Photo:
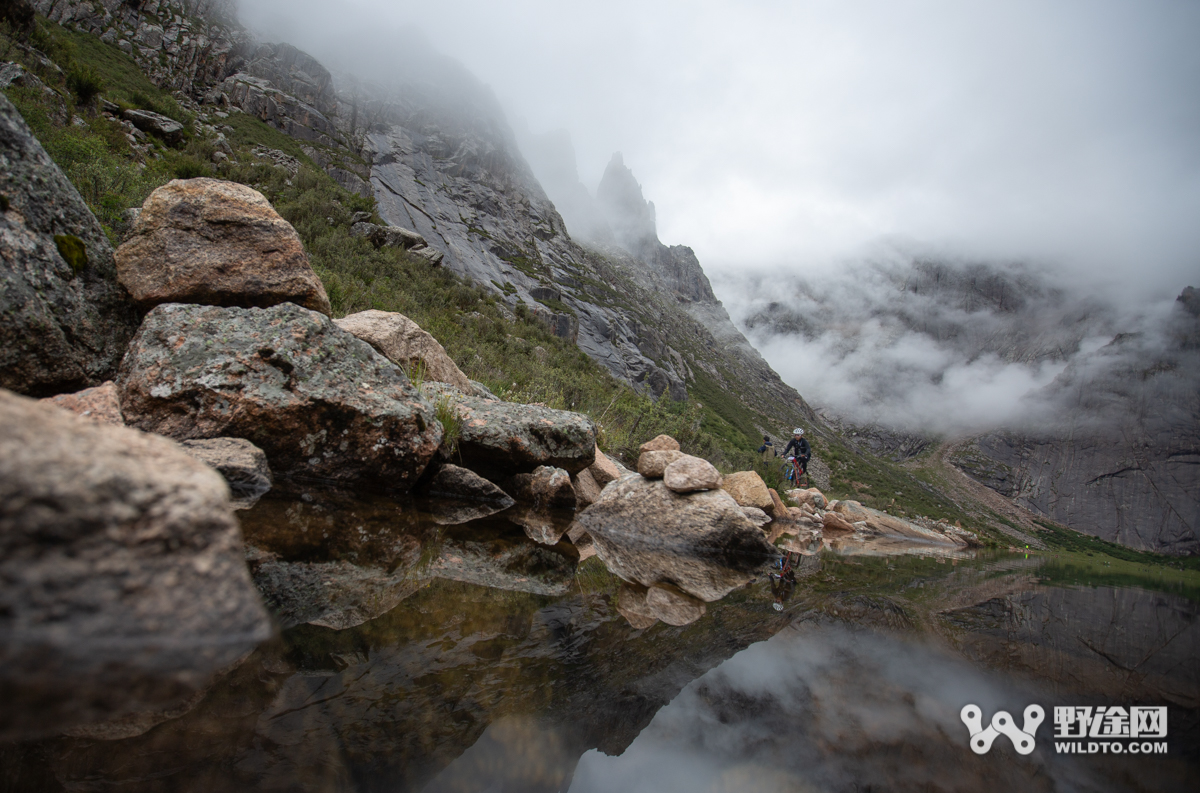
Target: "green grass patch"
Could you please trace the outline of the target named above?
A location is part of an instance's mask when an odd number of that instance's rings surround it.
[[[1187,571],[1200,572],[1200,556],[1171,556],[1133,549],[1045,521],[1035,519],[1035,523],[1042,529],[1038,535],[1051,549],[1077,554],[1083,557],[1106,557],[1110,559],[1149,567],[1170,568]]]

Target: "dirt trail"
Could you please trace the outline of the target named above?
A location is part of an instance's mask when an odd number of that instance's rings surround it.
[[[943,482],[947,495],[954,499],[961,507],[991,527],[1001,532],[1020,544],[1044,550],[1046,546],[1037,536],[1037,528],[1033,520],[1037,515],[969,477],[953,464],[950,458],[968,439],[958,439],[941,443],[926,460],[921,461],[920,465],[933,471]],[[977,509],[979,505],[1019,526],[1020,531],[997,520],[985,510]]]

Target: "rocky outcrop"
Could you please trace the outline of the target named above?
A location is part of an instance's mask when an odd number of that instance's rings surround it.
[[[471,393],[473,389],[470,381],[449,356],[439,342],[410,319],[399,313],[369,310],[334,320],[339,327],[368,343],[387,358],[415,376],[419,373],[423,379],[447,383],[466,393]]]
[[[616,576],[648,587],[661,582],[673,584],[694,597],[711,603],[750,580],[753,573],[777,554],[761,532],[743,514],[737,503],[723,490],[697,492],[684,495],[672,492],[660,481],[629,474],[607,487],[599,500],[578,515],[575,522],[592,536],[599,557]]]
[[[468,395],[448,385],[428,383],[425,390],[434,398],[445,397],[461,419],[458,453],[463,465],[488,477],[500,480],[516,473],[528,473],[540,466],[553,466],[574,474],[593,464],[596,452],[594,423],[583,414],[537,406],[504,402]]]
[[[271,489],[273,483],[270,469],[265,453],[253,444],[243,438],[213,438],[205,439],[184,440],[179,444],[187,453],[217,471],[226,481],[238,508],[248,508]]]
[[[9,100],[0,94],[0,376],[0,387],[34,396],[46,396],[96,385],[112,376],[137,325],[137,313],[117,279],[110,242],[79,194],[38,142]]]
[[[45,398],[41,401],[49,403],[87,419],[101,423],[123,426],[124,421],[121,413],[117,388],[112,381],[107,381],[101,385],[74,393]]]
[[[264,308],[287,301],[328,315],[332,311],[324,287],[312,269],[298,235],[259,192],[240,184],[207,178],[172,181],[154,191],[145,202],[129,234],[116,253],[118,277],[136,302],[145,309],[164,303],[187,303]]]
[[[217,671],[230,665],[270,635],[271,627],[242,561],[242,540],[222,478],[169,441],[129,429],[90,422],[56,408],[0,391],[0,628],[0,740],[31,738],[132,713],[174,707],[207,685]]]
[[[155,134],[172,145],[179,144],[184,139],[184,128],[182,124],[170,118],[151,111],[135,109],[128,109],[123,112],[122,116],[143,132]]]
[[[268,309],[227,308],[168,304],[156,307],[146,318],[123,363],[118,383],[128,424],[181,440],[227,436],[247,439],[265,451],[274,474],[286,478],[312,478],[345,484],[360,483],[404,491],[413,486],[442,441],[442,429],[430,404],[394,364],[320,314],[286,302]]]

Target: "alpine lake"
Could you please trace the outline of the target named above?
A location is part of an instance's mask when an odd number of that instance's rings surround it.
[[[949,551],[918,545],[827,544],[795,558],[795,584],[758,570],[690,625],[636,627],[617,609],[622,582],[595,555],[585,559],[565,540],[552,547],[529,540],[520,514],[474,515],[464,506],[328,494],[266,499],[240,513],[251,569],[281,630],[180,708],[41,740],[0,746],[0,791],[368,791],[454,793],[570,791],[574,793],[844,791],[1200,791],[1200,576],[1084,554]],[[972,737],[1004,710],[1012,717],[983,754],[972,749]],[[1030,752],[1018,752],[1024,715],[1032,704],[1043,709]],[[961,714],[974,704],[981,720],[972,730]]]

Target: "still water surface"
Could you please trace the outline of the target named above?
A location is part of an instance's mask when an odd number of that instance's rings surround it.
[[[453,527],[394,504],[267,502],[242,519],[261,583],[310,568],[327,601],[314,618],[312,593],[281,590],[267,596],[286,629],[216,683],[193,708],[134,736],[99,732],[0,748],[0,791],[206,791],[213,790],[635,793],[639,791],[811,791],[1200,790],[1200,591],[1149,570],[1115,573],[1091,558],[984,554],[934,557],[917,548],[843,548],[803,558],[796,587],[781,588],[764,575],[715,604],[691,626],[635,629],[615,610],[619,583],[595,557],[579,565],[570,546],[540,547],[500,515]],[[1153,705],[1169,707],[1168,753],[1147,756],[1055,754],[1054,706]],[[1018,715],[1035,702],[1047,713],[1032,754],[1022,757],[1004,735],[981,757],[970,751],[960,710],[972,702],[989,718],[999,709]],[[366,591],[375,607],[343,606]]]

